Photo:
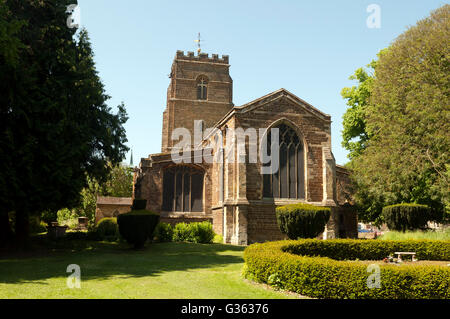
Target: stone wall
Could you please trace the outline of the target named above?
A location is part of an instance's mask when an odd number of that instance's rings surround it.
[[[278,226],[275,213],[275,209],[276,205],[270,203],[266,204],[249,205],[248,209],[248,244],[259,242],[263,242],[267,241],[287,239],[285,235],[281,233]]]
[[[339,204],[339,205],[343,205],[347,203],[353,204],[352,191],[350,177],[350,173],[345,167],[338,165],[336,165],[336,178],[337,196],[337,200]]]
[[[212,212],[212,217],[213,229],[216,234],[224,235],[223,234],[223,208],[221,207],[217,207],[219,208],[214,208]]]
[[[357,238],[358,235],[357,228],[358,221],[356,209],[352,206],[354,202],[352,195],[352,187],[350,177],[351,172],[344,167],[336,164],[336,181],[337,197],[337,201],[339,205],[340,230],[339,237],[344,238]]]
[[[109,217],[116,217],[120,214],[126,213],[131,211],[132,202],[132,198],[105,197],[97,197],[96,210],[95,221],[96,225],[102,218]]]

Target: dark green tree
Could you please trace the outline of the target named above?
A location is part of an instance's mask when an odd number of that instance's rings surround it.
[[[23,244],[27,240],[29,215],[38,215],[45,211],[56,211],[61,208],[78,206],[80,200],[80,192],[87,184],[86,175],[104,182],[111,168],[106,163],[118,164],[124,157],[127,151],[124,124],[127,120],[124,104],[118,106],[118,113],[114,114],[106,103],[109,98],[95,68],[92,51],[87,32],[82,29],[74,41],[75,30],[67,27],[67,5],[76,1],[62,0],[3,0],[6,10],[1,18],[7,21],[14,19],[25,22],[16,35],[23,47],[17,55],[16,63],[8,68],[3,60],[1,67],[7,70],[0,74],[1,133],[0,138],[0,205],[3,215],[12,210],[15,214],[15,232],[18,243]]]
[[[4,74],[12,73],[17,66],[20,52],[24,49],[24,45],[19,38],[19,33],[25,22],[14,17],[8,7],[3,0],[0,0],[0,78]],[[13,238],[13,233],[9,223],[9,219],[8,212],[12,209],[13,205],[12,200],[6,197],[9,191],[7,181],[13,181],[13,177],[8,170],[8,163],[0,163],[0,167],[4,179],[0,179],[0,193],[5,195],[2,201],[2,206],[0,209],[0,243],[9,241]],[[0,125],[4,125],[4,119],[10,109],[7,104],[2,103],[0,106]],[[0,82],[0,87],[3,93],[3,88],[7,83]],[[0,144],[2,149],[4,144]]]

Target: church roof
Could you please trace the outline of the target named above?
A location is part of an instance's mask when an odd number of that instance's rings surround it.
[[[237,113],[246,113],[253,110],[258,108],[270,102],[280,99],[285,98],[292,101],[303,108],[310,113],[321,119],[325,121],[331,121],[331,116],[321,111],[302,99],[282,87],[281,89],[275,91],[261,97],[252,101],[241,106],[235,106],[214,126],[217,127],[228,120],[231,116]]]

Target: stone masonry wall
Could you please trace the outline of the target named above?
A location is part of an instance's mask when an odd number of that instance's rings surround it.
[[[257,128],[265,128],[284,123],[294,128],[299,136],[303,141],[306,159],[305,174],[306,200],[310,202],[322,202],[323,198],[323,177],[322,148],[326,147],[331,148],[331,133],[330,128],[331,123],[329,117],[318,118],[318,116],[309,112],[302,107],[295,103],[284,93],[280,92],[278,97],[274,96],[271,101],[268,101],[260,107],[246,112],[238,113],[236,116],[241,126],[245,129],[250,127]],[[260,173],[260,163],[255,164],[249,163],[247,166],[247,199],[254,200],[262,199],[262,176]]]
[[[212,221],[212,216],[211,201],[213,189],[211,177],[212,171],[210,164],[204,162],[196,164],[194,156],[191,159],[192,164],[182,164],[204,171],[203,200],[203,212],[196,213],[182,212],[166,212],[162,210],[163,194],[163,177],[165,169],[174,165],[170,153],[153,154],[147,159],[142,159],[139,170],[135,171],[135,189],[133,197],[147,199],[147,209],[154,212],[160,213],[161,221],[173,223],[200,221],[208,220]]]
[[[183,51],[178,50],[172,66],[171,81],[168,91],[167,104],[163,119],[163,124],[162,151],[166,152],[175,144],[171,139],[172,131],[177,128],[187,128],[191,133],[193,138],[194,120],[203,120],[206,128],[214,126],[225,114],[229,112],[233,105],[232,100],[232,80],[229,73],[228,55],[221,58],[214,54],[210,57],[206,54],[194,55],[193,52],[189,52],[185,55]],[[204,76],[208,78],[207,96],[207,100],[197,100],[197,81],[200,76]]]

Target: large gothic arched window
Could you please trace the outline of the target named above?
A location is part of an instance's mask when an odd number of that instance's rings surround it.
[[[203,212],[203,181],[204,173],[200,170],[186,166],[175,166],[169,168],[164,171],[163,180],[163,211],[190,212]]]
[[[296,132],[291,127],[284,124],[278,125],[279,133],[279,169],[275,173],[263,175],[263,197],[270,198],[278,198],[301,199],[305,199],[305,191],[304,172],[305,168],[304,161],[304,149],[303,144]],[[271,139],[270,129],[267,138],[267,150],[270,151]]]

